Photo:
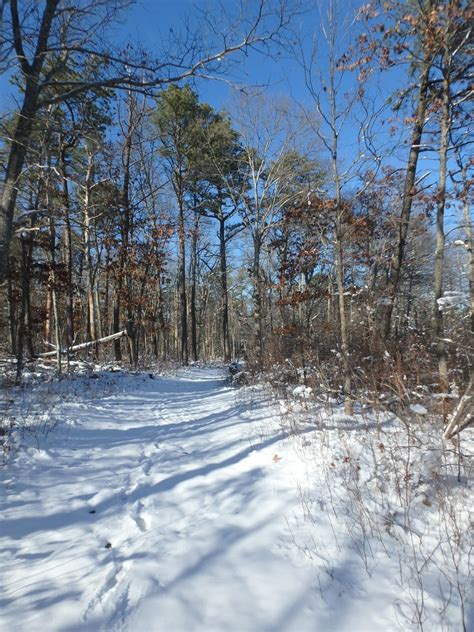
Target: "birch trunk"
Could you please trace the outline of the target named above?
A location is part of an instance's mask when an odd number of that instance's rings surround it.
[[[351,376],[349,352],[349,345],[344,288],[344,263],[343,256],[344,240],[343,215],[344,211],[339,170],[339,139],[337,129],[336,80],[335,37],[334,16],[331,12],[331,31],[329,39],[329,62],[330,68],[329,87],[332,145],[332,170],[335,192],[335,249],[336,279],[338,294],[338,299],[340,334],[342,363],[343,367],[343,378],[344,410],[346,415],[351,415],[353,410]]]
[[[450,98],[449,65],[448,53],[445,53],[443,61],[442,104],[440,134],[439,165],[439,173],[437,193],[436,240],[434,279],[434,302],[433,321],[440,388],[442,392],[448,392],[449,388],[448,369],[448,355],[444,336],[443,313],[439,301],[443,295],[443,278],[445,243],[444,224],[444,217],[446,198],[447,161],[448,141],[450,126]]]
[[[61,172],[63,183],[64,217],[65,223],[65,230],[64,234],[65,240],[65,256],[67,285],[66,308],[66,329],[68,342],[69,346],[73,343],[75,334],[74,327],[74,305],[73,282],[73,257],[72,234],[70,211],[70,201],[65,154],[65,148],[61,152]]]
[[[93,154],[89,150],[88,155],[88,161],[86,175],[84,203],[84,230],[83,239],[85,260],[86,264],[87,286],[87,299],[88,321],[89,326],[88,337],[92,340],[97,337],[97,323],[94,296],[94,272],[91,248],[91,194],[93,183]]]
[[[254,312],[253,316],[254,324],[254,345],[257,367],[262,369],[263,361],[263,325],[262,302],[261,264],[260,262],[261,244],[261,239],[260,234],[258,231],[254,236],[254,253],[252,274],[253,282],[253,308]]]

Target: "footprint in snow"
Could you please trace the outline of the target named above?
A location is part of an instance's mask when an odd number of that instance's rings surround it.
[[[142,532],[144,532],[148,530],[148,525],[145,518],[142,514],[144,507],[143,503],[139,501],[134,517],[133,515],[133,519],[140,530]]]
[[[142,470],[145,476],[149,476],[151,468],[152,468],[152,463],[150,462],[146,462],[148,463],[142,464]]]

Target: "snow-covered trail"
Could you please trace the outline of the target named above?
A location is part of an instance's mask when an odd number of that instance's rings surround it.
[[[41,452],[32,448],[19,455],[15,464],[3,472],[0,529],[0,560],[1,568],[0,627],[7,631],[34,631],[111,630],[184,632],[213,631],[317,630],[324,620],[317,611],[318,590],[312,565],[300,563],[292,551],[286,522],[298,502],[293,483],[283,476],[277,452],[282,433],[261,434],[267,411],[261,406],[251,410],[242,405],[218,369],[193,368],[174,378],[130,378],[119,394],[61,404],[62,423],[43,442]]]

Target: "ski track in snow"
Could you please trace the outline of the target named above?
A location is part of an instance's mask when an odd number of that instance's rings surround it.
[[[3,476],[3,499],[1,504],[2,576],[3,589],[0,599],[2,630],[172,630],[235,630],[314,629],[315,616],[307,596],[314,590],[314,575],[309,568],[295,565],[284,546],[285,517],[297,499],[285,492],[285,484],[271,475],[277,466],[272,460],[280,434],[262,440],[257,423],[262,410],[247,411],[216,369],[182,370],[180,377],[131,381],[121,394],[85,402],[62,404],[62,411],[69,422],[68,431],[51,432],[40,453],[31,449],[17,457],[17,462]]]

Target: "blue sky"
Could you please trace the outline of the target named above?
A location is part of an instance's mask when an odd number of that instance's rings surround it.
[[[209,14],[219,16],[220,0],[140,0],[128,11],[121,24],[114,28],[113,38],[120,42],[128,40],[137,41],[152,51],[157,50],[159,41],[166,40],[171,28],[175,33],[184,27],[187,15],[193,18],[208,7]],[[289,96],[310,109],[314,107],[305,85],[303,71],[291,52],[275,58],[268,58],[256,52],[250,52],[248,56],[240,56],[237,71],[241,82],[252,85],[264,84],[267,92],[276,96]],[[398,86],[405,83],[405,68],[399,68],[395,71],[377,76],[369,88],[369,96],[380,106]],[[231,107],[232,90],[226,83],[218,81],[199,81],[196,86],[202,99],[218,109]],[[319,44],[322,40],[317,11],[313,10],[294,18],[293,30],[304,34],[303,52],[308,53],[313,39]],[[345,0],[340,2],[341,9],[338,18],[338,28],[347,34],[341,45],[341,53],[349,42],[348,37],[356,32],[357,24],[347,28],[347,21],[352,14],[352,9],[364,3],[360,0]],[[343,159],[354,153],[357,142],[358,126],[355,120],[349,119],[341,135],[341,155]],[[8,75],[0,78],[0,112],[15,110],[15,92],[8,81]],[[325,49],[321,45],[317,60],[317,65],[324,75],[327,68]],[[396,148],[397,158],[403,160],[406,155],[406,146],[401,142]],[[345,106],[351,95],[342,94],[340,100],[341,107]],[[221,0],[225,8],[236,6],[234,0]],[[378,128],[378,132],[385,132],[385,128]],[[254,0],[248,0],[250,7]]]
[[[136,40],[153,50],[161,34],[165,39],[170,28],[176,31],[183,27],[187,16],[197,15],[196,7],[201,12],[207,5],[209,14],[219,15],[219,2],[215,0],[205,2],[194,0],[140,0],[130,11],[129,18],[123,28],[123,33]],[[270,89],[276,92],[288,92],[290,87],[301,95],[303,87],[303,78],[298,78],[295,72],[297,66],[296,62],[286,59],[283,64],[280,60],[266,59],[264,55],[251,51],[247,57],[240,56],[237,71],[239,82],[250,84],[269,84]],[[226,107],[231,96],[232,89],[224,82],[218,81],[199,81],[198,88],[202,98],[218,108]],[[224,5],[231,5],[236,4],[231,0],[224,0]]]
[[[207,6],[210,14],[218,15],[220,2],[216,0],[141,0],[132,8],[125,23],[120,29],[120,35],[138,41],[153,51],[161,36],[165,38],[170,28],[177,30],[183,26],[186,15],[192,16]],[[306,86],[302,67],[295,58],[298,43],[293,50],[270,58],[256,52],[250,52],[248,56],[238,56],[239,62],[236,71],[240,82],[253,86],[264,85],[266,92],[277,96],[288,96],[309,110],[314,107]],[[294,32],[302,34],[304,39],[303,50],[308,55],[314,40],[319,48],[317,64],[323,75],[327,69],[327,61],[319,24],[318,12],[315,8],[317,1],[306,0],[306,5],[313,9],[294,18],[292,28]],[[391,93],[405,83],[405,68],[398,68],[396,71],[377,76],[369,87],[369,93],[379,107],[387,100]],[[231,109],[233,90],[226,83],[218,81],[198,81],[196,86],[202,99],[217,108]],[[354,9],[365,3],[361,0],[341,0],[338,18],[338,29],[344,33],[338,53],[344,52],[352,36],[357,32],[358,25],[350,22]],[[354,121],[349,120],[341,135],[342,155],[349,155],[357,142],[357,126]],[[351,96],[341,93],[340,106],[345,107],[346,102]],[[234,0],[222,0],[224,6],[235,6]],[[344,91],[353,89],[354,85],[345,84]],[[398,158],[404,158],[405,150],[400,146],[401,154]],[[321,0],[324,11],[325,0]],[[253,0],[249,0],[250,7]]]
[[[121,23],[115,27],[111,37],[117,41],[117,49],[126,40],[138,41],[149,50],[157,52],[159,41],[166,40],[171,28],[175,33],[183,29],[187,15],[193,18],[208,7],[209,15],[220,16],[220,3],[226,8],[235,6],[235,0],[139,0],[128,12]],[[272,58],[268,58],[256,52],[251,52],[246,56],[240,56],[237,71],[241,84],[258,85],[263,84],[267,93],[277,96],[288,96],[309,109],[314,107],[305,84],[301,67],[291,53]],[[376,74],[368,87],[368,95],[379,108],[397,89],[406,84],[407,69],[402,66],[388,72]],[[208,102],[217,109],[231,109],[233,91],[226,83],[218,81],[198,81],[196,85],[202,100]],[[308,54],[312,40],[322,42],[318,13],[314,10],[317,0],[303,0],[313,6],[313,10],[297,17],[292,25],[295,31],[304,34],[303,50]],[[349,118],[341,134],[340,158],[347,165],[356,152],[359,127],[355,118]],[[341,53],[359,28],[355,23],[347,29],[347,21],[353,13],[353,9],[364,4],[363,0],[340,0],[340,12],[338,16],[338,28],[346,34],[341,46]],[[392,155],[384,161],[403,168],[408,151],[406,139],[409,129],[404,130],[401,124],[397,137],[389,139]],[[0,77],[0,114],[16,110],[16,92],[9,82],[8,73]],[[424,152],[420,159],[420,173],[432,172],[427,181],[435,183],[437,178],[437,155]],[[317,66],[324,76],[327,67],[325,49],[321,45],[317,58]],[[376,125],[375,129],[380,141],[387,138],[389,123],[384,126]],[[353,96],[342,93],[340,100],[341,108]],[[447,211],[448,225],[453,221],[455,212]],[[408,114],[408,110],[400,115],[401,119]],[[321,0],[323,10],[327,0]],[[251,7],[254,0],[247,0]],[[321,158],[327,157],[322,151]]]
[[[175,32],[184,26],[186,16],[195,16],[207,6],[210,14],[219,15],[219,0],[139,0],[126,14],[121,24],[114,28],[117,40],[126,40],[139,41],[146,47],[153,51],[161,37],[166,38],[171,27]],[[249,84],[268,84],[269,90],[279,93],[288,93],[298,99],[304,99],[306,95],[303,76],[296,61],[289,58],[268,59],[257,53],[251,52],[245,59],[240,56],[238,72],[240,79]],[[198,84],[201,97],[216,107],[224,107],[229,100],[230,88],[222,82],[203,81]],[[2,111],[13,106],[12,97],[12,88],[8,81],[8,75],[2,75],[0,79],[0,107]],[[315,16],[307,14],[296,18],[294,22],[295,28],[312,32],[311,25]],[[234,0],[223,0],[223,6],[235,6]],[[357,0],[347,0],[346,4],[362,4]],[[253,0],[247,0],[251,7]]]

